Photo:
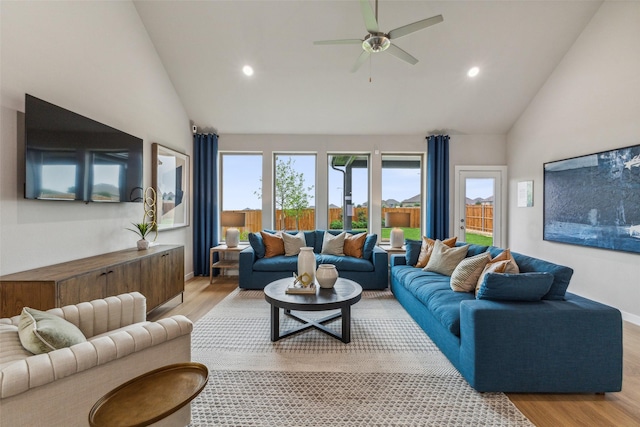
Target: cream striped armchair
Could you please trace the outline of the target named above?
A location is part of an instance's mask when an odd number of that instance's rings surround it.
[[[146,298],[137,291],[112,297],[49,310],[48,312],[61,317],[77,326],[86,337],[87,341],[47,353],[34,355],[23,348],[18,335],[18,324],[20,316],[0,319],[0,425],[5,426],[49,425],[54,426],[88,426],[88,415],[95,402],[106,393],[134,377],[168,364],[191,361],[190,343],[193,323],[184,316],[174,316],[154,322],[146,321]],[[190,422],[190,404],[162,422],[162,425],[183,426]]]

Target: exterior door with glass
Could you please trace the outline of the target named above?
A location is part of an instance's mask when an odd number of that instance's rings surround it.
[[[454,228],[459,242],[463,242],[503,247],[506,243],[506,190],[506,166],[455,166],[455,199]]]

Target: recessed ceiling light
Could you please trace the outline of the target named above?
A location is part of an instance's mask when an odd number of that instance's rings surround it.
[[[468,71],[467,75],[470,77],[474,77],[478,75],[479,73],[479,68],[477,67],[473,67]]]
[[[253,68],[251,66],[247,65],[245,65],[242,70],[245,75],[248,76],[252,76],[254,72]]]

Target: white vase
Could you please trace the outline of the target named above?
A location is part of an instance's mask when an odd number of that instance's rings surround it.
[[[300,277],[305,273],[309,276],[308,281],[309,284],[313,284],[315,280],[316,259],[312,247],[302,247],[298,256],[298,260],[297,264],[298,270],[298,277]],[[306,279],[304,282],[307,283]]]
[[[316,278],[321,288],[332,288],[335,284],[339,276],[335,265],[331,264],[321,264],[318,268],[316,274]]]
[[[149,245],[149,242],[145,239],[141,239],[137,241],[137,246],[138,250],[143,250],[148,249]]]

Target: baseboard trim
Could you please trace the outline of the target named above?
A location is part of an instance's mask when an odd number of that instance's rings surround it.
[[[634,324],[640,326],[640,316],[626,312],[621,310],[622,318],[623,320]]]

